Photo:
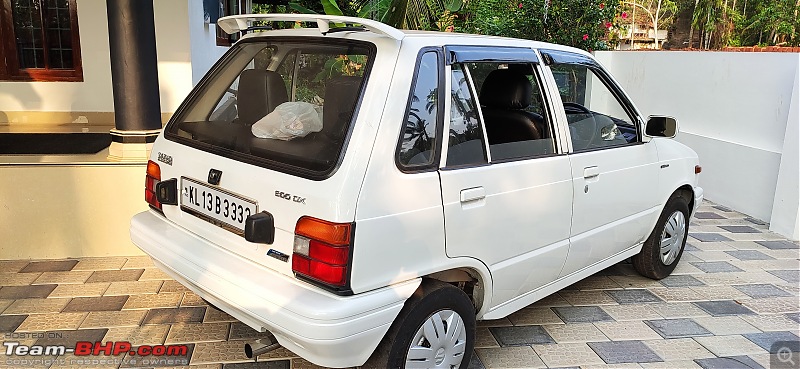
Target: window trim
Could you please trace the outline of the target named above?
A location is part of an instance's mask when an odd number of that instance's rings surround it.
[[[418,173],[434,171],[438,170],[441,159],[441,154],[444,114],[443,100],[445,97],[444,54],[441,47],[434,47],[428,46],[420,49],[417,55],[410,87],[398,138],[394,157],[396,166],[402,173]],[[419,74],[418,74],[423,56],[429,52],[435,52],[437,59],[437,85],[439,90],[437,94],[436,134],[438,139],[434,145],[432,162],[430,164],[414,166],[409,166],[400,162],[400,152],[405,134],[405,125],[410,114],[410,108]]]
[[[6,55],[7,57],[0,58],[0,81],[41,82],[57,81],[70,82],[84,82],[83,75],[80,41],[80,34],[78,26],[77,5],[77,0],[68,0],[70,17],[73,69],[60,69],[34,68],[20,69],[17,48],[15,42],[16,36],[14,32],[11,0],[0,0],[0,33],[7,36],[0,39],[0,55]],[[44,47],[45,60],[48,60],[47,56],[49,47]]]

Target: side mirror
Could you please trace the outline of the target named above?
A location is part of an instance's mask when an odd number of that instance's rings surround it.
[[[674,138],[678,131],[678,125],[677,121],[674,117],[666,116],[649,116],[645,128],[645,134],[649,136]]]

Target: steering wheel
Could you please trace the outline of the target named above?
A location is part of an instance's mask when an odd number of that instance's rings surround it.
[[[591,114],[591,111],[587,108],[580,104],[572,102],[563,102],[564,109],[567,114],[580,113],[587,114]]]
[[[579,114],[588,116],[585,119],[573,120],[568,119],[571,135],[576,136],[572,139],[574,147],[576,143],[583,143],[582,147],[575,147],[575,149],[584,149],[592,147],[599,138],[600,135],[598,131],[597,123],[592,112],[587,108],[580,104],[572,102],[563,102],[565,112],[568,116],[571,114]]]

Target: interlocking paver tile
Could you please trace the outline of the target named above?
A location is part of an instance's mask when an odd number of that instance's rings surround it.
[[[784,237],[774,233],[768,232],[764,232],[760,233],[726,233],[730,238],[736,241],[770,241],[781,240],[785,239]]]
[[[771,260],[776,259],[768,255],[756,250],[737,250],[733,251],[726,251],[724,252],[738,259],[743,260]]]
[[[699,250],[693,250],[696,251],[708,252],[715,251],[720,251],[735,250],[728,242],[717,241],[719,242],[701,242],[693,241],[692,245],[696,247]],[[694,251],[692,250],[684,250],[687,251]]]
[[[662,285],[657,281],[646,277],[640,276],[609,276],[614,282],[627,289],[637,289],[653,287],[661,287]]]
[[[30,262],[23,260],[0,260],[0,270],[3,270],[5,272],[14,273],[18,272]]]
[[[684,263],[680,261],[674,270],[673,269],[672,275],[682,275],[697,274],[701,274],[705,272],[695,267],[688,262]]]
[[[653,319],[658,319],[662,317],[650,307],[650,304],[633,304],[631,305],[614,305],[602,306],[601,308],[612,317],[616,321],[636,320]]]
[[[185,352],[180,352],[174,355],[153,357],[152,356],[146,357],[131,356],[130,353],[126,355],[120,368],[138,368],[151,367],[156,368],[172,366],[176,364],[183,365],[188,365],[195,349],[195,344],[185,344]],[[207,366],[184,366],[180,369],[186,368],[195,369],[220,369],[219,363],[218,366],[205,367]],[[137,350],[139,348],[134,346],[133,350]]]
[[[153,345],[164,344],[170,326],[166,324],[160,325],[150,325],[130,327],[118,327],[108,328],[108,332],[103,339],[104,342],[113,341],[129,341],[133,346],[144,345]]]
[[[567,306],[571,305],[565,300],[557,293],[554,293],[539,300],[533,304],[528,306],[529,308],[538,307],[546,307]]]
[[[0,333],[10,333],[15,331],[23,322],[27,317],[27,315],[0,315]]]
[[[121,269],[134,269],[151,268],[155,268],[151,258],[148,256],[137,256],[135,257],[128,257],[127,260]]]
[[[485,320],[481,320],[476,322],[476,326],[479,327],[493,327],[514,326],[508,318],[501,318],[503,319]]]
[[[223,365],[223,369],[290,369],[290,360],[274,360],[272,361],[251,362],[243,363],[228,363]]]
[[[181,293],[159,293],[157,294],[135,295],[130,296],[130,297],[123,308],[128,309],[159,308],[174,307],[178,306],[183,294]]]
[[[718,227],[732,233],[761,233],[758,229],[748,226],[733,225],[729,226],[721,225]]]
[[[694,214],[694,218],[701,219],[727,219],[727,218],[716,213],[712,212],[699,212],[699,211]]]
[[[501,347],[540,344],[555,343],[552,337],[540,326],[516,326],[512,327],[493,327],[489,329]]]
[[[714,261],[712,262],[691,262],[692,265],[706,273],[711,273],[734,272],[741,272],[742,270],[725,261]]]
[[[587,344],[608,364],[631,363],[654,362],[663,361],[661,358],[640,341],[612,341],[610,342],[591,342]]]
[[[659,281],[662,284],[667,287],[681,287],[700,286],[704,286],[704,283],[689,275],[671,275]]]
[[[722,251],[701,251],[697,252],[689,252],[688,254],[695,256],[698,261],[693,261],[685,260],[693,264],[700,262],[709,262],[730,261],[737,260],[735,257]]]
[[[123,310],[121,311],[102,311],[90,312],[86,318],[81,324],[81,328],[98,328],[138,326],[146,314],[147,312],[143,310]]]
[[[499,345],[487,327],[480,327],[476,328],[475,343],[475,348],[492,347],[499,347]]]
[[[703,368],[692,360],[676,360],[674,361],[669,361],[649,363],[642,363],[640,364],[642,368],[651,369],[674,369],[678,368],[683,369],[701,369]]]
[[[75,298],[65,307],[63,311],[68,312],[79,312],[102,311],[117,311],[122,309],[128,298],[128,296],[105,296],[101,297],[79,297]]]
[[[699,358],[705,358],[716,357],[710,352],[694,340],[690,338],[675,338],[677,339],[655,340],[643,341],[649,348],[665,361],[693,360]]]
[[[0,299],[0,313],[1,313],[9,306],[14,302],[14,300],[6,299]]]
[[[229,340],[254,340],[269,337],[269,333],[257,331],[243,323],[239,322],[233,322],[230,326]]]
[[[744,220],[757,225],[764,226],[768,226],[768,223],[765,222],[761,220],[750,217],[745,217]]]
[[[692,290],[687,287],[682,287],[680,288],[651,288],[650,291],[664,301],[669,302],[696,301],[703,300],[703,296]]]
[[[561,324],[563,323],[559,317],[549,307],[538,308],[524,308],[506,317],[515,325],[532,325],[555,324]]]
[[[745,355],[763,353],[766,351],[760,347],[741,335],[727,335],[725,336],[694,337],[693,339],[710,351],[719,357],[726,356]]]
[[[773,345],[777,342],[785,341],[787,346],[791,352],[800,352],[800,341],[796,335],[788,331],[781,331],[777,332],[769,332],[745,334],[743,336],[765,350],[771,353],[777,353],[780,348],[779,345]]]
[[[188,307],[184,308],[165,308],[153,309],[148,312],[143,321],[142,324],[152,324],[175,323],[197,323],[202,322],[206,308],[204,307]]]
[[[100,297],[108,287],[110,283],[89,283],[87,284],[68,284],[58,285],[48,297]]]
[[[561,343],[556,345],[552,344],[534,345],[533,348],[539,356],[548,367],[560,367],[575,366],[591,364],[604,364],[604,361],[585,343]]]
[[[572,306],[581,306],[602,305],[617,304],[617,302],[613,299],[604,291],[580,291],[573,290],[569,291],[562,291],[558,293]]]
[[[162,271],[156,268],[146,268],[145,270],[139,278],[139,281],[152,280],[173,280],[170,276]]]
[[[106,334],[107,329],[82,329],[76,330],[61,331],[56,334],[49,334],[42,338],[36,339],[36,345],[46,346],[49,345],[63,345],[69,348],[75,348],[76,343],[80,341],[85,341],[94,342],[101,341]]]
[[[645,321],[645,323],[663,337],[667,339],[678,338],[683,338],[697,336],[705,336],[712,335],[712,333],[691,319],[685,318],[680,318],[678,319],[673,319],[651,320]]]
[[[753,298],[783,297],[792,296],[792,294],[774,286],[770,284],[746,284],[744,285],[737,285],[733,287]]]
[[[321,367],[307,361],[307,360],[300,358],[295,358],[291,360],[292,369],[327,369],[322,367]],[[478,360],[479,367],[475,367],[474,369],[483,368],[482,364]],[[473,369],[472,365],[467,369]],[[193,365],[191,368],[192,369],[196,368]],[[475,356],[473,354],[473,359]]]
[[[210,363],[225,363],[251,361],[244,355],[244,343],[241,341],[222,341],[218,342],[213,342],[197,343],[194,348],[194,352],[191,359],[190,364],[192,365]],[[297,357],[292,352],[282,347],[258,357],[259,361],[272,358]]]
[[[237,320],[228,314],[216,308],[212,307],[208,307],[205,314],[204,319],[203,317],[203,322],[232,322]]]
[[[797,322],[790,319],[783,315],[753,315],[751,316],[742,316],[742,319],[762,331],[791,331],[798,332],[800,329],[800,324]],[[749,333],[759,333],[757,332],[746,332]]]
[[[750,297],[731,286],[707,286],[703,287],[688,287],[703,296],[704,299],[709,300],[738,300],[750,298]]]
[[[49,296],[57,286],[56,284],[48,284],[46,285],[22,286],[6,286],[0,287],[0,299],[13,299],[36,298],[45,298]]]
[[[689,233],[689,237],[690,236],[700,241],[705,242],[731,241],[732,239],[717,233]]]
[[[111,282],[109,288],[102,294],[106,296],[121,295],[130,295],[153,294],[158,293],[163,281],[157,280],[151,280],[149,281],[135,281]]]
[[[578,343],[587,342],[606,341],[609,339],[596,327],[590,323],[575,323],[573,324],[562,324],[546,325],[542,326],[557,343]]]
[[[171,292],[189,292],[190,290],[178,282],[174,280],[164,280],[161,288],[158,293]],[[141,276],[140,279],[141,281]]]
[[[578,369],[641,369],[641,363],[617,363],[615,364],[591,364],[582,366]],[[565,369],[571,369],[570,367]]]
[[[597,275],[593,275],[575,283],[565,288],[565,290],[601,290],[621,288],[617,283],[607,276]]]
[[[797,297],[787,297],[769,298],[745,300],[741,303],[748,308],[760,314],[774,314],[783,313],[800,312],[800,302]]]
[[[657,339],[661,337],[641,321],[625,321],[621,322],[596,322],[594,324],[605,336],[614,341],[635,340],[642,340]]]
[[[779,249],[777,250],[765,250],[760,252],[771,257],[774,259],[790,259],[796,262],[799,257],[800,259],[800,250],[796,249],[790,250]],[[771,259],[766,259],[769,260]]]
[[[173,324],[169,331],[166,340],[166,344],[183,343],[200,342],[223,341],[227,339],[229,327],[229,323],[207,323],[205,324]]]
[[[74,330],[78,329],[81,323],[85,318],[88,313],[49,313],[47,314],[35,314],[29,315],[21,325],[17,329],[18,332],[42,332],[54,330]]]
[[[192,292],[185,292],[180,303],[180,307],[189,306],[208,306],[208,304],[198,295]]]
[[[754,241],[729,241],[724,243],[735,249],[740,250],[757,250],[761,251],[768,250],[766,247]]]
[[[86,283],[101,282],[109,282],[132,281],[136,281],[141,276],[145,269],[127,269],[125,270],[102,270],[93,272],[86,282]]]
[[[618,290],[606,291],[613,299],[620,304],[629,304],[652,303],[656,303],[663,302],[663,300],[653,294],[649,291],[644,289],[627,289],[625,290]]]
[[[732,300],[723,300],[721,301],[704,301],[694,302],[694,304],[708,313],[713,316],[735,315],[750,314],[755,314],[753,311]]]
[[[3,314],[28,314],[51,313],[61,312],[71,299],[65,298],[46,298],[44,299],[20,299],[16,300],[8,307],[3,312]]]
[[[0,272],[0,286],[27,286],[31,284],[42,273],[14,273]]]
[[[21,273],[40,272],[71,271],[78,262],[78,260],[50,260],[46,261],[37,261],[28,263],[25,267],[20,270]]]
[[[769,249],[777,250],[778,249],[800,249],[800,245],[793,242],[782,240],[777,241],[755,241],[756,243]]]
[[[544,363],[530,346],[523,346],[521,347],[495,348],[484,348],[476,350],[479,358],[486,368],[508,369],[515,368],[545,368]]]
[[[743,316],[700,317],[693,318],[696,322],[715,335],[729,335],[749,333],[758,333],[760,330],[745,321],[744,319],[750,316]]]
[[[95,271],[100,270],[119,270],[128,258],[122,257],[93,257],[91,258],[86,258],[80,259],[76,266],[72,270],[78,271],[79,270]]]
[[[67,271],[65,272],[43,272],[32,284],[83,284],[93,272],[89,271]]]
[[[68,354],[58,356],[53,362],[51,369],[110,369],[117,368],[122,360],[120,359],[125,357],[123,355],[118,358],[103,356],[76,356],[71,353],[66,353]]]
[[[693,305],[691,303],[677,302],[671,303],[653,304],[649,306],[662,317],[667,319],[676,318],[684,318],[709,316],[709,314]]]
[[[800,283],[800,270],[771,270],[767,272],[787,282],[794,283]]]
[[[788,313],[790,314],[785,314],[786,317],[799,323],[800,323],[800,313]]]
[[[583,307],[556,307],[552,308],[557,315],[566,323],[587,323],[601,321],[612,321],[613,319],[599,307],[595,306],[585,306]]]
[[[764,369],[761,365],[746,356],[734,356],[732,357],[708,358],[694,360],[704,369]]]

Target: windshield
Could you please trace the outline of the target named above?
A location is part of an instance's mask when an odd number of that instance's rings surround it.
[[[245,42],[237,44],[224,61],[214,69],[210,78],[194,91],[189,100],[166,129],[167,137],[207,151],[277,169],[296,170],[314,176],[329,174],[336,168],[362,89],[362,82],[370,67],[371,47],[351,41],[339,42],[333,40],[317,41],[270,41]]]

